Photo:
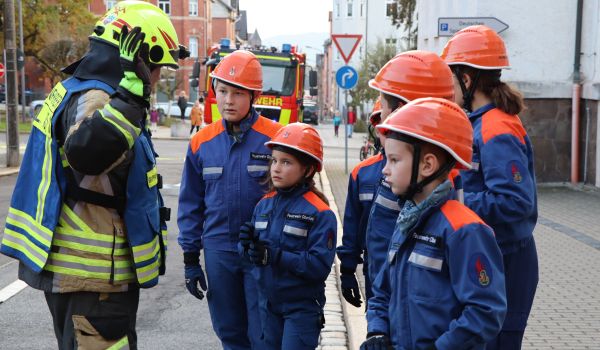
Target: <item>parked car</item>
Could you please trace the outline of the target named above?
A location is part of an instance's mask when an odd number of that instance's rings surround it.
[[[172,117],[180,118],[181,114],[177,101],[172,101],[168,102],[159,102],[155,105],[159,113],[161,119],[168,114]],[[191,110],[194,104],[188,101],[187,105],[184,118],[188,119],[190,118]]]
[[[305,104],[304,107],[302,120],[304,123],[318,125],[318,106],[315,104]]]

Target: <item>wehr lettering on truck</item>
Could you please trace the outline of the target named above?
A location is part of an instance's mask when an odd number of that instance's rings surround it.
[[[305,69],[306,57],[304,53],[298,53],[295,48],[288,44],[284,44],[281,51],[277,51],[271,48],[259,49],[245,48],[255,54],[261,63],[263,71],[263,91],[254,104],[255,108],[263,116],[276,121],[283,125],[299,121],[302,119]],[[229,47],[229,39],[222,39],[220,45],[210,49],[208,53],[208,59],[205,63],[206,67],[206,74],[205,89],[206,93],[204,115],[204,123],[209,124],[219,120],[221,116],[217,108],[215,94],[211,87],[211,79],[209,75],[222,58],[236,50]]]

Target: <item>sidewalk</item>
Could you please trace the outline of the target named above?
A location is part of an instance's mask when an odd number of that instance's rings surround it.
[[[538,250],[540,277],[536,296],[523,343],[523,349],[598,349],[600,345],[600,276],[600,198],[600,189],[592,188],[581,189],[564,186],[541,185],[538,189],[539,218],[534,234]],[[347,191],[348,175],[344,173],[343,150],[337,149],[336,144],[328,144],[327,133],[322,132],[326,139],[325,160],[325,167],[341,220],[343,216]],[[349,306],[350,320],[346,319],[348,328],[349,344],[360,344],[365,338],[350,330],[363,326],[356,315],[358,309]],[[358,162],[358,155],[349,157],[349,172]],[[341,237],[341,231],[337,234]],[[342,304],[348,304],[342,300]]]

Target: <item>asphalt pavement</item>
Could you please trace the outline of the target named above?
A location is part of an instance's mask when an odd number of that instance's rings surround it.
[[[538,223],[534,232],[539,256],[540,280],[522,349],[600,349],[600,244],[600,189],[593,187],[573,187],[563,183],[538,186],[539,216]],[[141,349],[185,349],[189,348],[218,349],[220,345],[211,327],[206,301],[198,301],[188,294],[184,286],[180,248],[176,241],[177,230],[174,213],[169,228],[169,252],[167,256],[167,274],[161,277],[158,287],[142,291],[138,319],[138,335]],[[31,288],[26,288],[0,305],[0,330],[1,348],[14,349],[52,349],[56,347],[50,318],[42,293]],[[325,147],[325,173],[320,179],[325,193],[330,195],[332,208],[343,218],[348,180],[348,173],[359,162],[358,153],[366,134],[355,133],[351,139],[345,139],[342,127],[338,138],[333,135],[333,125],[318,125]],[[342,299],[339,290],[338,266],[334,266],[327,282],[327,328],[323,330],[320,350],[356,349],[366,333],[363,309],[352,308]],[[165,200],[176,214],[178,189],[188,136],[181,130],[161,128],[155,134],[157,152],[162,155],[158,161],[159,169],[165,178]],[[5,137],[0,133],[0,218],[5,218],[16,175],[10,173],[19,169],[5,169]],[[16,280],[17,264],[11,259],[0,255],[0,291]],[[27,137],[20,137],[22,151]],[[0,231],[4,229],[4,219],[0,219]],[[348,140],[347,162],[345,144]],[[341,226],[337,238],[341,241]]]

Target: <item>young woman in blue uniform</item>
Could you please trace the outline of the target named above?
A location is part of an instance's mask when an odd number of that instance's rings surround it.
[[[502,258],[492,230],[472,211],[455,199],[455,191],[447,177],[452,168],[469,169],[472,155],[472,129],[466,115],[455,103],[439,98],[423,98],[412,101],[394,112],[377,128],[384,134],[387,163],[383,171],[393,193],[405,201],[391,239],[386,260],[374,283],[374,296],[368,303],[368,336],[360,348],[365,350],[386,349],[391,346],[395,349],[484,349],[486,342],[494,338],[500,330],[506,311],[506,302]]]
[[[265,145],[272,150],[269,181],[272,191],[264,196],[256,206],[251,221],[243,225],[240,231],[239,251],[243,258],[251,261],[256,266],[254,271],[258,280],[262,335],[266,349],[316,349],[324,319],[323,310],[325,299],[325,281],[330,272],[335,254],[336,231],[337,225],[334,213],[329,209],[327,200],[321,192],[315,188],[313,176],[322,169],[323,151],[321,138],[315,129],[304,123],[293,123],[284,127]]]
[[[473,169],[461,172],[465,204],[474,211],[494,230],[498,244],[503,254],[508,310],[501,332],[496,339],[488,344],[487,349],[520,349],[527,321],[533,302],[539,277],[537,252],[533,232],[537,219],[537,197],[532,144],[517,114],[525,108],[521,94],[500,80],[501,70],[509,67],[506,49],[502,38],[491,29],[484,26],[471,26],[456,33],[447,44],[441,56],[450,65],[455,77],[456,102],[469,112],[469,116],[474,132],[473,153]]]

